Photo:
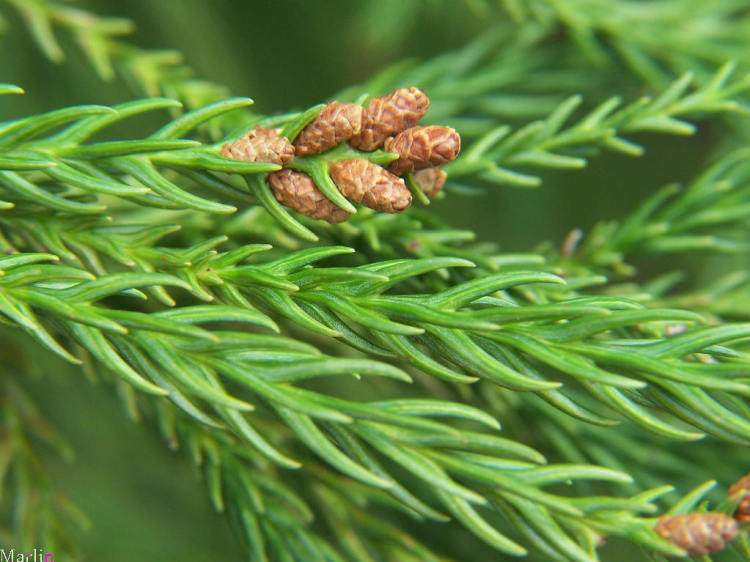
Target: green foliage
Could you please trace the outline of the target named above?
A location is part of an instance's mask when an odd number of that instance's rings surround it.
[[[731,262],[724,278],[678,291],[679,274],[640,275],[633,261],[639,256],[703,252],[714,259],[748,256],[748,152],[745,147],[723,156],[684,189],[671,185],[657,191],[623,220],[598,223],[588,236],[575,235],[558,251],[545,246],[532,253],[501,253],[421,207],[390,216],[350,205],[329,180],[326,162],[358,156],[384,165],[394,156],[340,147],[325,155],[298,158],[293,166],[311,174],[329,199],[357,214],[341,225],[328,225],[294,214],[277,203],[264,177],[277,165],[226,160],[218,148],[256,124],[278,127],[292,140],[322,106],[280,115],[252,113],[247,98],[230,98],[223,87],[194,79],[173,53],[142,50],[117,38],[132,29],[128,20],[101,18],[64,4],[39,0],[5,0],[22,16],[46,57],[61,62],[60,30],[75,38],[101,79],[122,78],[149,97],[115,105],[76,105],[0,123],[0,308],[2,365],[13,373],[3,383],[3,442],[0,446],[0,476],[10,467],[18,523],[3,531],[3,541],[27,549],[35,545],[75,555],[59,519],[79,518],[52,489],[32,447],[40,424],[22,390],[23,368],[42,347],[69,363],[107,372],[132,414],[144,410],[174,448],[181,444],[202,472],[214,508],[225,513],[254,560],[444,560],[466,551],[442,551],[423,536],[425,527],[460,538],[459,524],[480,541],[508,555],[533,554],[547,560],[597,560],[602,538],[626,539],[651,554],[680,555],[683,551],[652,533],[654,518],[671,504],[670,513],[689,511],[702,502],[709,484],[679,499],[670,483],[687,481],[679,466],[683,448],[696,439],[711,452],[686,479],[739,478],[750,442],[750,325],[738,321],[750,316],[747,274]],[[750,19],[737,3],[655,2],[647,30],[633,1],[499,3],[519,21],[500,23],[461,49],[422,63],[399,64],[336,97],[360,100],[399,85],[419,85],[432,96],[431,121],[453,124],[469,142],[449,171],[452,198],[487,184],[540,185],[537,171],[579,170],[602,149],[640,157],[645,148],[624,137],[639,133],[694,134],[695,121],[747,114],[749,64],[735,53]],[[139,138],[121,139],[128,120],[171,114]],[[707,24],[715,20],[727,26],[684,39],[674,22]],[[643,78],[660,89],[624,105],[611,91],[638,91]],[[592,91],[570,97],[578,78],[596,72],[590,61],[600,64],[604,79],[587,81]],[[637,72],[626,75],[612,58],[615,53]],[[473,7],[487,16],[497,9],[478,0]],[[22,93],[15,85],[0,85],[0,94]],[[718,462],[731,451],[732,464]],[[560,27],[570,36],[555,40]],[[24,359],[14,364],[11,348]]]
[[[578,46],[593,61],[603,64],[611,57],[617,57],[639,75],[654,84],[664,86],[669,80],[670,74],[692,71],[700,72],[704,76],[710,75],[715,67],[729,60],[735,60],[748,66],[746,43],[748,23],[745,4],[736,0],[721,0],[709,4],[695,0],[670,0],[646,4],[630,0],[615,2],[608,0],[535,0],[525,3],[508,0],[503,2],[505,9],[517,19],[533,18],[549,29],[558,26],[564,27]]]
[[[34,403],[19,385],[11,357],[5,356],[4,361],[4,376],[0,393],[0,412],[2,416],[3,438],[0,454],[0,479],[2,483],[3,497],[10,494],[15,509],[9,527],[4,520],[0,533],[0,539],[6,545],[10,544],[29,552],[43,544],[47,552],[58,552],[71,558],[79,556],[80,552],[71,538],[71,528],[89,528],[90,524],[85,515],[67,498],[56,490],[35,448],[39,444],[52,448],[62,457],[72,460],[73,452],[70,446],[54,427],[42,416]]]
[[[557,152],[588,151],[601,147],[638,157],[644,152],[642,147],[619,136],[620,133],[654,132],[679,135],[694,134],[695,126],[676,118],[685,115],[741,111],[748,111],[732,98],[746,91],[750,85],[750,76],[735,84],[727,84],[734,65],[725,65],[707,85],[690,94],[685,94],[693,78],[688,73],[675,82],[656,99],[642,98],[620,109],[620,99],[615,97],[603,102],[581,118],[575,125],[562,129],[564,124],[582,101],[579,95],[562,102],[545,120],[531,123],[510,135],[510,127],[502,126],[488,132],[465,150],[461,161],[448,167],[450,175],[457,178],[478,173],[480,179],[496,183],[509,183],[524,186],[537,186],[540,182],[539,178],[517,173],[505,168],[500,164],[561,169],[576,169],[584,167],[587,162],[585,158]]]
[[[622,261],[623,257],[637,252],[655,254],[700,252],[742,254],[749,250],[746,238],[748,182],[747,151],[743,149],[728,155],[720,160],[684,189],[674,184],[663,187],[642,203],[622,224],[612,223],[599,225],[593,229],[589,239],[580,244],[575,253],[575,258],[595,267],[619,269],[625,273],[629,271]]]

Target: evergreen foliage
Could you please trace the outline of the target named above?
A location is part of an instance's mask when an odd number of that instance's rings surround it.
[[[2,367],[0,469],[5,503],[13,513],[0,526],[1,541],[23,550],[41,546],[67,560],[78,556],[71,526],[88,526],[84,516],[53,488],[36,451],[40,438],[69,455],[63,439],[37,414],[23,383],[40,349],[111,379],[130,411],[154,419],[170,446],[182,448],[202,471],[213,506],[226,514],[254,561],[438,561],[464,558],[483,543],[511,556],[527,554],[542,560],[598,561],[603,540],[628,540],[653,560],[685,552],[653,532],[656,516],[709,509],[706,498],[719,480],[725,488],[746,472],[750,459],[750,276],[746,270],[750,236],[750,153],[742,120],[750,108],[750,13],[741,1],[477,0],[465,4],[497,23],[464,47],[426,61],[400,63],[332,98],[357,102],[402,86],[420,86],[433,101],[425,120],[458,128],[465,142],[460,158],[448,166],[447,198],[494,189],[538,186],[554,172],[579,170],[605,149],[637,158],[645,151],[636,134],[693,135],[699,122],[713,122],[725,139],[704,172],[686,185],[667,184],[618,221],[599,222],[587,235],[574,231],[561,249],[551,244],[511,254],[475,240],[474,232],[453,228],[419,203],[403,214],[388,215],[359,207],[348,222],[333,226],[293,213],[276,202],[264,177],[278,165],[224,159],[219,148],[259,123],[294,137],[323,106],[277,115],[256,113],[249,98],[230,97],[225,87],[197,79],[174,52],[144,50],[123,37],[134,29],[129,19],[102,18],[66,3],[43,0],[1,0],[0,13],[19,15],[44,54],[58,64],[67,56],[57,37],[72,36],[102,80],[123,79],[133,90],[133,101],[114,105],[74,105],[0,123],[0,348]],[[636,264],[641,255],[668,257],[699,253],[723,267],[723,277],[680,284],[688,273],[639,274]],[[329,198],[345,201],[327,175],[328,162],[356,157],[387,165],[394,156],[381,150],[367,154],[343,145],[328,153],[297,158],[293,167],[309,172]],[[124,140],[120,131],[129,119],[153,114],[162,119],[148,136]],[[745,530],[718,560],[750,556]],[[711,507],[731,514],[735,505],[719,492]],[[4,105],[22,88],[0,83]],[[685,467],[689,447],[701,447],[700,461]],[[434,543],[425,528],[451,538]]]

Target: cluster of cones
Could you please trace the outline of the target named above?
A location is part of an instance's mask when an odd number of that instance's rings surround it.
[[[344,142],[361,151],[369,152],[382,148],[399,156],[386,169],[362,157],[330,162],[330,176],[342,194],[348,199],[379,211],[391,213],[401,212],[410,206],[413,197],[401,176],[411,172],[413,180],[428,197],[434,197],[443,187],[447,175],[438,166],[454,160],[460,151],[460,138],[457,132],[449,127],[416,125],[431,105],[427,95],[416,87],[396,89],[387,95],[372,99],[366,107],[351,103],[331,102],[292,141],[279,135],[277,130],[257,127],[241,138],[222,147],[221,154],[225,157],[237,160],[275,163],[286,168],[270,174],[268,178],[275,196],[280,203],[310,217],[336,223],[347,220],[350,214],[326,198],[308,174],[285,167],[297,156],[306,156],[325,152]]]
[[[750,523],[750,473],[733,484],[729,489],[728,494],[731,501],[736,502],[737,506],[732,517],[720,512],[698,512],[660,517],[653,529],[658,535],[685,550],[689,556],[700,556],[722,551],[727,543],[731,542],[739,532],[738,523]]]

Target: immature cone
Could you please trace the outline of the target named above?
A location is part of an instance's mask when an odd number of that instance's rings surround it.
[[[385,142],[385,151],[399,153],[399,158],[392,163],[389,168],[392,172],[398,175],[444,164],[455,159],[460,151],[460,136],[454,129],[442,126],[416,126],[402,132]]]
[[[401,212],[411,205],[411,194],[402,179],[365,159],[354,159],[337,162],[331,165],[330,172],[332,178],[344,196],[356,202],[376,210],[391,213]]]
[[[441,191],[445,183],[447,175],[446,172],[439,168],[434,167],[421,170],[414,173],[412,178],[424,193],[429,197],[433,197]]]
[[[256,126],[255,128],[242,137],[232,142],[222,145],[221,155],[230,159],[253,162],[267,162],[284,166],[293,159],[295,154],[294,148],[288,139],[280,136],[276,130]]]
[[[361,132],[350,140],[350,145],[364,151],[371,151],[381,146],[387,138],[416,125],[428,110],[430,105],[429,99],[423,91],[415,87],[396,89],[387,95],[372,99],[364,110]]]
[[[685,550],[689,556],[698,556],[717,552],[722,550],[738,533],[738,524],[734,519],[722,513],[714,512],[697,512],[686,514],[660,517],[654,529],[658,535]]]
[[[349,139],[361,131],[363,108],[359,105],[351,103],[342,103],[334,101],[327,105],[299,134],[295,140],[294,145],[298,155],[312,154],[326,151],[340,143]]]
[[[734,500],[739,500],[737,508],[734,514],[734,518],[741,523],[745,523],[750,522],[750,474],[747,474],[732,485],[729,489],[729,497]]]
[[[316,186],[313,181],[307,174],[286,169],[269,174],[268,178],[272,187],[274,194],[279,202],[311,218],[325,220],[332,224],[347,220],[349,213],[339,208],[329,200],[325,196]]]

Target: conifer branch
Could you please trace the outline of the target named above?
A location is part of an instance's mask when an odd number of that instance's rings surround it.
[[[435,377],[468,383],[479,377],[508,388],[569,398],[557,379],[564,374],[582,382],[595,399],[652,430],[691,440],[699,436],[655,418],[625,396],[652,382],[682,403],[681,384],[697,385],[709,392],[726,391],[743,395],[750,391],[742,382],[726,378],[726,372],[740,378],[750,366],[722,351],[715,354],[710,346],[745,337],[742,324],[724,332],[721,327],[700,327],[701,317],[684,311],[651,309],[622,299],[583,297],[571,291],[532,293],[525,286],[564,283],[561,278],[539,271],[516,269],[469,281],[435,293],[391,296],[386,292],[398,282],[439,268],[472,265],[456,258],[437,258],[366,265],[355,268],[300,268],[324,258],[350,251],[345,248],[319,248],[301,251],[258,265],[236,265],[241,259],[268,248],[252,246],[217,255],[212,249],[222,238],[183,250],[133,247],[132,236],[121,242],[105,227],[92,236],[78,237],[74,247],[85,247],[87,241],[107,239],[108,257],[126,265],[139,264],[144,272],[108,275],[87,282],[83,271],[56,266],[24,265],[20,255],[2,259],[12,266],[0,282],[8,287],[6,315],[16,314],[28,326],[36,326],[30,305],[115,333],[123,330],[114,317],[105,322],[90,305],[106,296],[151,285],[167,306],[175,303],[164,287],[175,286],[189,290],[197,299],[231,306],[219,315],[274,328],[276,323],[258,311],[258,307],[323,336],[335,337],[367,353],[402,359]],[[40,275],[51,276],[55,270],[79,283],[53,296],[18,287],[28,270],[26,283],[35,283]],[[641,358],[625,351],[626,342],[603,343],[598,335],[609,330],[638,327],[645,352]],[[658,323],[699,325],[667,340]],[[702,351],[728,364],[687,363],[683,358]],[[143,241],[169,232],[161,227],[149,237],[147,228],[136,231]],[[72,297],[83,303],[80,310],[61,309]],[[731,432],[741,431],[728,415],[722,423]],[[46,332],[36,333],[41,341],[54,342]],[[538,370],[543,365],[557,374],[551,375]],[[503,290],[504,300],[489,296]],[[96,256],[96,247],[87,249],[87,256]],[[709,394],[700,398],[715,407]],[[136,326],[146,321],[133,319],[129,323]],[[27,258],[47,260],[44,254]],[[80,344],[84,335],[73,333]],[[165,325],[160,330],[167,332],[175,330]]]
[[[473,264],[454,258],[433,258],[409,263],[373,264],[354,270],[296,271],[299,266],[342,251],[335,248],[303,251],[276,262],[224,271],[245,257],[262,249],[252,245],[227,256],[214,256],[213,247],[224,240],[216,237],[192,248],[132,251],[137,241],[130,233],[117,242],[122,225],[113,232],[102,229],[72,241],[78,247],[88,247],[85,259],[94,261],[96,274],[107,272],[96,250],[123,266],[136,267],[146,273],[116,277],[112,290],[107,289],[108,277],[99,280],[95,299],[148,284],[167,306],[175,303],[161,284],[180,285],[202,301],[215,299],[211,286],[219,286],[224,304],[243,307],[255,314],[258,305],[324,336],[338,336],[359,350],[403,359],[438,377],[466,382],[476,375],[516,390],[551,390],[559,384],[535,370],[524,357],[530,355],[558,372],[605,385],[602,390],[588,385],[595,398],[646,427],[672,436],[692,439],[698,436],[652,416],[615,389],[636,389],[648,382],[664,385],[670,401],[679,390],[670,380],[685,383],[688,372],[701,388],[744,394],[749,390],[742,382],[707,376],[700,371],[735,371],[741,377],[744,369],[735,359],[727,366],[682,365],[681,357],[704,350],[705,346],[743,337],[742,326],[723,335],[719,328],[699,328],[697,340],[669,359],[637,358],[616,347],[586,340],[606,330],[657,321],[694,323],[699,317],[677,311],[635,310],[632,303],[586,300],[582,311],[567,301],[579,295],[544,290],[526,299],[533,312],[499,309],[497,302],[480,300],[502,289],[533,283],[563,283],[561,279],[536,270],[505,271],[431,294],[391,297],[380,294],[397,282],[438,269]],[[70,145],[72,139],[81,138],[102,126],[97,115],[78,122],[59,133],[70,159],[92,153],[107,165],[138,175],[146,161],[128,153],[151,150],[150,140],[144,149],[138,142],[104,143],[105,151]],[[98,317],[92,309],[62,311],[63,300],[14,288],[8,310],[20,318],[33,305],[74,318],[87,318],[89,325],[116,331],[123,328]],[[62,115],[79,116],[80,110],[29,118],[6,126],[6,140],[11,149],[27,136],[42,131]],[[192,111],[161,130],[157,138],[192,129],[200,121],[233,106],[231,102]],[[15,219],[13,210],[6,220],[35,239],[38,250],[62,250],[62,255],[72,255],[62,240],[41,236],[50,228],[28,228],[29,218]],[[224,210],[209,200],[201,200],[175,186],[165,192],[187,206],[209,212]],[[215,159],[197,163],[187,149],[173,148],[173,155],[152,157],[184,164],[214,166]],[[45,330],[39,331],[34,316],[24,319],[25,325],[43,341],[67,357]],[[136,229],[135,234],[148,246],[171,229]],[[77,205],[41,200],[54,209],[77,212]],[[615,366],[648,372],[624,377],[608,369]],[[570,326],[546,327],[544,323],[577,318]],[[500,325],[521,321],[521,329],[499,332]],[[19,185],[20,174],[5,177],[5,187]],[[645,333],[658,334],[652,345],[657,349],[664,332],[650,328]],[[723,429],[735,434],[738,430],[729,415]],[[159,186],[166,179],[153,173],[143,175]],[[682,417],[678,408],[687,398],[678,395],[677,405],[667,408]],[[687,420],[703,430],[708,425],[699,417]],[[131,380],[153,390],[141,377],[127,373]],[[38,189],[30,192],[36,202],[48,192]],[[23,148],[35,154],[40,151],[31,140]],[[715,407],[710,396],[701,397],[705,408]],[[150,274],[157,271],[178,275],[173,279]],[[80,281],[86,273],[61,272]],[[693,330],[677,339],[693,340]],[[595,321],[591,314],[612,316]],[[459,309],[474,301],[479,301],[466,311]],[[293,274],[292,279],[283,281],[277,276]],[[79,341],[87,336],[77,331],[75,336]],[[100,350],[95,355],[103,358],[108,352]],[[79,223],[78,231],[92,223]],[[97,241],[107,239],[105,248]],[[572,287],[581,284],[571,278]],[[601,282],[591,278],[585,284]],[[525,303],[511,301],[516,307]]]
[[[665,86],[674,75],[689,71],[698,72],[702,80],[708,80],[716,66],[733,59],[744,68],[750,68],[750,60],[746,47],[746,39],[750,24],[750,17],[744,3],[734,0],[720,0],[709,4],[697,1],[661,0],[644,5],[640,2],[612,0],[534,0],[522,3],[515,0],[503,0],[504,7],[519,21],[532,17],[550,32],[560,27],[570,34],[573,41],[593,63],[602,66],[617,58],[645,80],[659,87]]]
[[[531,123],[512,134],[509,127],[503,126],[492,130],[465,149],[461,161],[445,166],[450,177],[459,179],[464,176],[476,174],[480,179],[494,183],[505,183],[523,186],[537,186],[541,181],[538,177],[519,173],[505,166],[562,169],[578,169],[586,166],[587,160],[577,154],[603,148],[638,157],[644,152],[642,147],[622,137],[624,133],[653,132],[678,135],[695,134],[695,126],[681,118],[692,116],[730,112],[748,113],[748,107],[738,101],[750,88],[750,74],[736,81],[729,82],[735,65],[727,64],[720,69],[709,83],[689,93],[693,75],[686,74],[672,84],[655,99],[644,97],[619,109],[621,102],[619,98],[610,98],[586,114],[574,125],[564,128],[565,124],[582,101],[581,97],[575,96],[565,101],[544,120]]]
[[[201,423],[222,426],[194,400],[206,401],[231,421],[229,425],[249,439],[252,445],[281,465],[295,462],[266,443],[239,412],[254,408],[241,396],[226,395],[218,375],[234,380],[273,408],[305,444],[342,472],[376,487],[391,487],[383,479],[340,452],[321,433],[318,424],[349,439],[360,440],[418,476],[429,475],[438,481],[429,483],[452,514],[496,546],[513,551],[515,547],[494,535],[487,535],[472,508],[461,500],[480,501],[476,493],[447,477],[445,470],[497,485],[498,472],[485,473],[477,460],[453,458],[424,445],[453,448],[464,447],[487,454],[493,451],[529,455],[523,449],[502,440],[462,431],[460,442],[439,425],[361,403],[348,402],[288,386],[289,381],[332,374],[358,372],[401,377],[398,371],[375,362],[319,357],[306,353],[283,351],[252,353],[248,347],[254,341],[251,334],[205,332],[193,325],[222,320],[264,323],[262,315],[243,313],[236,307],[179,307],[167,313],[144,314],[94,307],[86,303],[152,283],[190,287],[183,280],[163,274],[135,274],[103,276],[96,280],[79,282],[78,270],[58,265],[60,278],[33,262],[47,257],[21,254],[5,258],[7,272],[3,277],[6,315],[23,325],[47,345],[73,359],[50,336],[31,311],[30,305],[53,315],[66,332],[96,358],[135,387],[150,393],[168,394],[175,403]],[[307,263],[311,252],[302,252],[270,263],[276,286],[285,284],[278,275]],[[566,513],[565,505],[529,489],[530,499]],[[48,289],[18,287],[18,279],[25,273],[27,282],[36,283],[41,274]],[[273,336],[264,336],[262,344],[289,349],[288,340],[273,344]],[[665,430],[650,418],[646,423],[679,438],[679,430]],[[508,486],[523,497],[519,481]],[[455,409],[454,415],[474,415],[468,410]],[[308,271],[313,279],[320,277],[314,268]],[[256,273],[251,276],[256,283],[264,278]],[[362,284],[372,284],[374,280],[368,279],[354,284]],[[312,251],[318,258],[328,252]],[[460,293],[453,290],[448,292],[456,299]],[[408,401],[399,408],[408,412]],[[284,355],[282,366],[274,365]],[[233,341],[242,347],[232,350]],[[352,429],[342,429],[353,421]],[[431,428],[437,434],[424,433]]]
[[[534,109],[522,106],[531,99],[527,94],[514,103],[513,95],[504,101],[502,89],[523,84],[527,90],[535,90],[529,79],[541,74],[545,78],[538,89],[559,92],[572,79],[556,79],[554,88],[550,88],[550,73],[532,72],[546,58],[542,52],[534,58],[515,54],[539,45],[550,32],[549,27],[529,28],[502,49],[498,49],[499,38],[509,29],[494,29],[460,51],[450,53],[413,68],[388,68],[364,86],[339,93],[338,99],[355,99],[365,93],[373,95],[397,86],[416,85],[428,91],[434,103],[427,122],[453,125],[466,137],[482,134],[459,163],[450,166],[453,179],[471,174],[491,183],[531,186],[540,184],[539,177],[516,171],[514,167],[576,169],[586,166],[585,154],[603,148],[637,156],[644,151],[638,144],[618,136],[622,133],[653,132],[682,135],[695,133],[695,126],[680,119],[729,112],[747,113],[747,91],[750,85],[746,64],[741,66],[742,77],[728,84],[737,63],[726,63],[738,57],[714,55],[710,78],[688,93],[693,80],[692,66],[680,66],[681,77],[671,83],[660,80],[661,94],[653,100],[645,96],[618,110],[622,100],[612,97],[591,110],[574,126],[560,130],[583,99],[577,95],[553,107],[549,96]],[[157,53],[150,53],[116,41],[113,36],[126,32],[132,25],[118,19],[116,23],[46,0],[25,16],[44,52],[53,60],[60,60],[61,51],[54,38],[54,26],[72,30],[102,77],[109,80],[113,75],[110,59],[121,60],[142,90],[153,96],[165,94],[187,102],[190,109],[228,97],[224,89],[206,82],[194,83],[186,77],[192,71],[184,66],[171,67],[178,59],[162,64]],[[597,23],[583,24],[582,14],[593,21],[617,8],[610,0],[582,0],[579,7],[541,0],[528,10],[547,23],[552,19],[544,13],[551,10],[563,21],[568,21],[580,43],[601,60],[601,50],[595,51],[593,38]],[[548,111],[546,119],[530,123],[512,134],[508,124],[499,126],[497,118],[474,120],[466,115],[495,113],[508,120],[519,115],[537,116],[543,106]],[[676,21],[689,22],[696,10],[673,6],[674,1],[665,1],[673,8],[662,11],[670,16],[662,17],[659,9],[654,10],[660,25],[671,29]],[[720,10],[722,17],[733,20],[730,35],[736,40],[746,19],[733,17],[736,8],[731,0]],[[632,16],[642,25],[638,10],[624,8],[618,22],[628,22]],[[222,120],[216,119],[210,128],[213,140],[219,140]],[[253,121],[249,116],[237,113],[234,127]],[[282,124],[297,114],[264,121],[265,124]],[[25,10],[24,3],[14,2],[17,9]],[[632,27],[624,23],[621,31]],[[497,114],[496,107],[507,108]],[[642,37],[664,36],[647,34]]]
[[[575,259],[597,268],[625,273],[633,272],[623,260],[629,256],[697,252],[709,254],[746,254],[750,248],[747,241],[748,229],[748,184],[750,180],[750,150],[741,149],[722,158],[687,186],[668,185],[658,190],[641,204],[622,222],[599,223],[585,240],[572,249]]]
[[[303,453],[306,470],[290,472],[277,470],[263,457],[253,452],[227,433],[206,430],[204,426],[189,423],[172,407],[160,402],[155,410],[162,433],[172,448],[182,447],[189,452],[192,461],[202,469],[212,502],[217,511],[224,512],[254,558],[258,560],[282,559],[291,552],[300,557],[306,552],[320,551],[332,560],[342,560],[353,551],[373,551],[382,556],[406,550],[415,551],[408,556],[423,556],[406,560],[441,560],[439,556],[406,532],[377,521],[365,513],[368,507],[379,505],[403,510],[418,520],[424,519],[409,508],[396,502],[382,491],[339,477]],[[270,423],[262,426],[265,433],[270,431]],[[276,439],[280,440],[277,428]]]
[[[64,299],[53,300],[50,294],[23,292],[24,297],[54,313],[63,329],[96,359],[135,388],[154,395],[165,394],[191,418],[216,429],[228,427],[269,460],[283,467],[294,468],[300,465],[263,438],[251,420],[265,418],[261,411],[245,417],[242,412],[255,411],[255,405],[226,393],[220,374],[246,389],[274,411],[299,440],[329,464],[354,479],[391,493],[394,498],[425,516],[434,516],[434,509],[426,507],[373,459],[381,455],[422,481],[450,513],[490,545],[518,555],[524,549],[489,526],[470,504],[520,502],[522,497],[539,504],[546,517],[571,516],[601,532],[618,533],[607,521],[611,508],[623,509],[621,499],[597,500],[603,519],[587,508],[585,517],[576,504],[581,501],[550,494],[540,488],[555,482],[581,478],[628,480],[628,476],[602,469],[572,466],[550,467],[537,479],[534,464],[545,461],[538,453],[518,443],[483,433],[456,429],[421,416],[458,417],[497,427],[495,421],[468,407],[448,402],[412,401],[362,403],[347,401],[288,385],[291,381],[352,372],[401,377],[399,370],[375,362],[317,357],[298,343],[294,352],[290,341],[240,332],[207,332],[204,337],[194,325],[217,320],[248,321],[235,311],[180,307],[166,315],[151,315],[148,321],[135,312],[115,311],[102,315],[75,304],[84,295],[104,296],[114,287],[112,278],[96,286],[74,285]],[[525,460],[526,473],[498,469],[508,456]],[[34,334],[59,353],[61,349],[37,323]],[[623,514],[654,510],[639,501],[625,508]],[[111,318],[128,324],[132,332],[129,338],[119,331]],[[9,303],[26,314],[22,319],[29,324],[35,320],[17,300]],[[196,400],[207,402],[218,417],[196,404]],[[9,312],[7,292],[18,299],[18,291],[5,291],[5,313]],[[562,534],[550,540],[570,544],[571,540]],[[262,342],[263,350],[252,350],[247,346]],[[645,520],[639,526],[645,533],[650,526]],[[645,542],[655,542],[647,532]],[[165,318],[177,320],[171,327]],[[134,367],[152,380],[147,381]]]

